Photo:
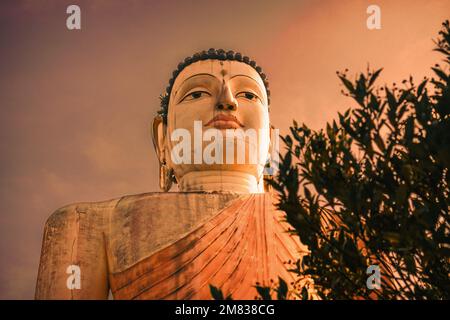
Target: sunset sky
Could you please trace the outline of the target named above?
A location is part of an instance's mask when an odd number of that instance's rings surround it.
[[[450,17],[450,0],[421,0],[372,1],[358,0],[320,1],[316,0],[276,1],[249,0],[245,1],[200,1],[40,0],[0,1],[0,156],[0,299],[33,299],[44,224],[49,215],[59,207],[73,202],[106,200],[129,194],[158,191],[158,167],[150,136],[150,123],[159,106],[159,98],[178,63],[195,52],[213,47],[236,50],[250,56],[260,64],[269,78],[271,93],[271,123],[284,133],[294,118],[318,130],[352,104],[340,94],[341,87],[335,71],[349,68],[349,75],[365,70],[369,62],[371,68],[385,68],[379,79],[379,85],[400,82],[411,74],[418,80],[430,74],[430,67],[441,59],[438,53],[432,51],[441,23]],[[66,27],[66,7],[75,3],[81,7],[81,30],[69,31]],[[368,30],[366,9],[371,3],[381,7],[381,30]]]

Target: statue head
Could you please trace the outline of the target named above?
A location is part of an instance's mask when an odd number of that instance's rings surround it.
[[[270,143],[269,98],[268,82],[261,68],[248,58],[232,51],[210,49],[196,54],[185,59],[174,72],[164,95],[161,96],[161,108],[153,123],[153,140],[160,165],[160,187],[167,192],[173,182],[178,183],[182,191],[187,181],[186,177],[201,174],[202,178],[207,180],[208,176],[223,177],[224,184],[234,175],[256,180],[257,191],[263,191],[263,171],[268,159]]]

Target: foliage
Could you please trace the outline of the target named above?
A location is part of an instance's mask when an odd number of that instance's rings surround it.
[[[269,182],[277,194],[278,208],[286,213],[286,219],[311,253],[298,262],[294,272],[312,277],[318,295],[324,299],[376,298],[381,299],[450,299],[449,264],[450,251],[449,234],[449,202],[450,128],[449,116],[450,100],[450,35],[449,22],[445,21],[434,49],[444,55],[444,66],[435,65],[432,69],[436,78],[425,78],[417,86],[411,76],[400,85],[376,87],[375,83],[382,69],[359,74],[353,82],[347,77],[346,72],[337,72],[344,87],[343,93],[355,100],[357,107],[338,114],[338,119],[327,124],[325,129],[316,131],[294,121],[289,134],[282,138],[287,151],[281,157],[278,175]],[[366,284],[368,276],[366,270],[371,265],[378,265],[381,270],[381,289],[370,290]]]
[[[231,294],[225,297],[225,296],[220,288],[218,288],[210,284],[209,286],[211,295],[214,300],[232,300]]]

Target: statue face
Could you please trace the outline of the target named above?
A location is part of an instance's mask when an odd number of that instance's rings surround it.
[[[170,97],[166,132],[164,140],[164,152],[165,158],[170,167],[174,169],[175,175],[178,179],[188,172],[202,170],[230,170],[247,172],[259,179],[262,175],[264,165],[267,159],[270,140],[270,131],[267,96],[264,84],[258,73],[250,66],[244,63],[236,61],[205,60],[196,62],[186,67],[175,80]]]

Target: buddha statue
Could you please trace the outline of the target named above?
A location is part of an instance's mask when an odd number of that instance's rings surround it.
[[[60,208],[50,216],[45,226],[35,297],[39,299],[107,299],[111,292],[113,299],[211,299],[210,285],[220,288],[225,295],[231,295],[233,299],[254,299],[257,294],[255,285],[267,286],[274,285],[280,276],[289,284],[289,288],[300,283],[294,273],[287,271],[287,263],[295,261],[307,252],[307,248],[299,242],[298,237],[287,232],[289,227],[283,220],[283,214],[275,209],[272,196],[264,182],[264,174],[271,147],[271,126],[269,120],[269,98],[268,81],[261,68],[246,56],[230,51],[210,49],[191,56],[178,65],[161,100],[161,109],[153,120],[152,131],[153,142],[160,166],[160,186],[163,191],[121,197],[113,200],[93,203],[77,203]],[[177,192],[168,192],[175,185],[179,188]]]

